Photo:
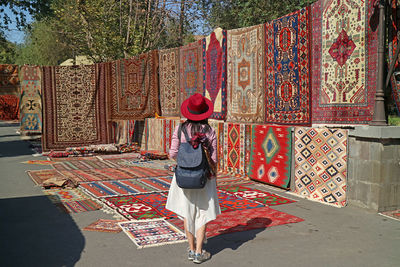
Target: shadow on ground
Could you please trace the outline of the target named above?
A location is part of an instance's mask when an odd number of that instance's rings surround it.
[[[45,196],[36,196],[31,197],[0,199],[0,258],[3,266],[74,266],[79,259],[85,244],[85,240],[81,232],[69,214],[63,213],[57,209],[55,205]]]
[[[29,143],[23,140],[12,140],[10,141],[0,141],[0,157],[12,157],[25,155],[29,155],[33,154],[32,150],[29,147]]]
[[[224,230],[220,235],[210,238],[205,246],[206,250],[210,252],[212,256],[215,255],[221,251],[225,249],[229,248],[233,250],[237,250],[241,245],[254,239],[257,235],[259,233],[265,230],[272,221],[267,218],[254,218],[247,221],[246,225],[240,225],[230,228]],[[244,231],[240,228],[246,228],[249,226],[254,225],[255,222],[264,225],[262,228]]]

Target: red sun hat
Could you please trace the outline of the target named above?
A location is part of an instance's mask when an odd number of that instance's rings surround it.
[[[211,101],[200,94],[196,93],[184,101],[181,106],[181,114],[188,119],[194,121],[199,121],[204,120],[208,118],[212,115],[214,108],[212,101]]]

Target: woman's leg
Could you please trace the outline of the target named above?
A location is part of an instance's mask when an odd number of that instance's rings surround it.
[[[189,249],[193,251],[197,250],[196,249],[195,244],[195,240],[194,235],[190,232],[188,231],[186,218],[185,217],[184,222],[185,233],[188,240],[189,245]]]
[[[197,230],[196,235],[196,253],[202,253],[202,249],[203,243],[205,237],[206,229],[206,224],[205,224]]]

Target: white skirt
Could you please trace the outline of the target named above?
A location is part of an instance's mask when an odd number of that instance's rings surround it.
[[[166,205],[166,209],[171,210],[181,217],[186,218],[187,222],[188,231],[194,235],[198,229],[210,221],[216,219],[216,216],[221,213],[218,198],[216,186],[216,179],[207,180],[205,187],[201,189],[182,189],[177,185],[175,176],[174,174],[169,191]]]

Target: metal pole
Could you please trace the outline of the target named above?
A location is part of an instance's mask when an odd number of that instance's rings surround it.
[[[378,40],[378,61],[377,84],[375,96],[374,112],[372,120],[369,125],[382,126],[387,125],[385,112],[385,108],[384,103],[385,105],[384,92],[384,63],[385,53],[384,55],[385,49],[385,37],[386,21],[385,17],[386,11],[385,13],[386,7],[386,0],[379,0],[379,17]]]

